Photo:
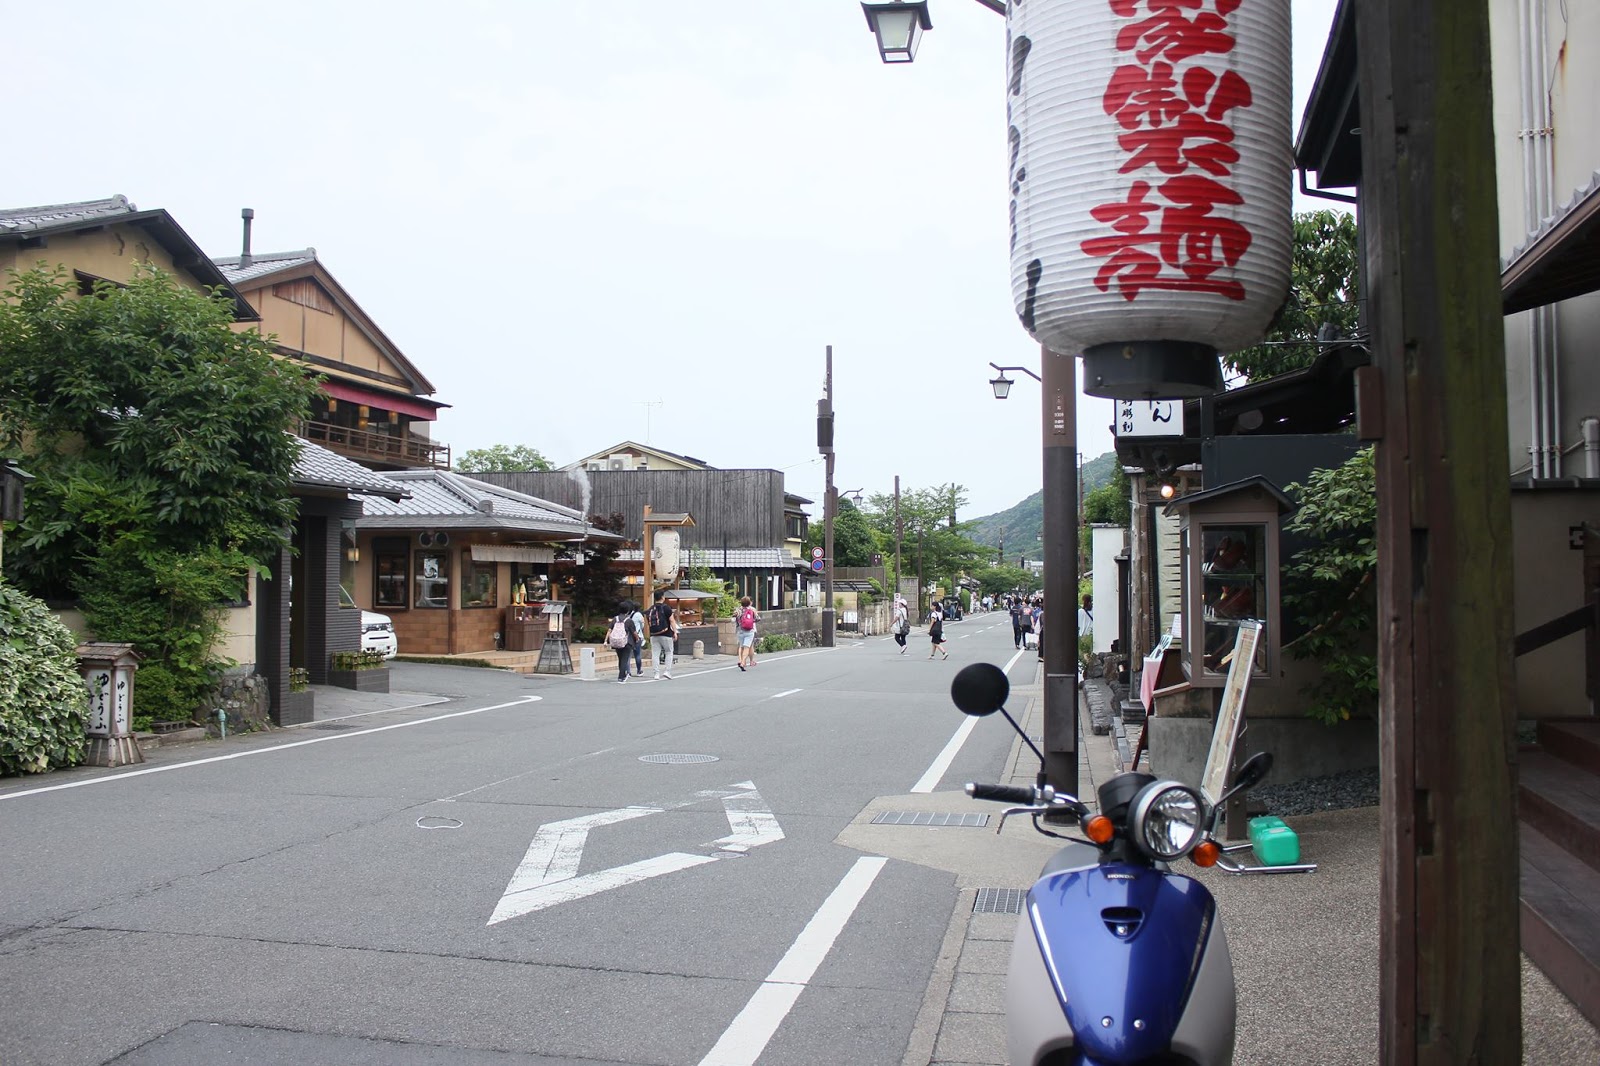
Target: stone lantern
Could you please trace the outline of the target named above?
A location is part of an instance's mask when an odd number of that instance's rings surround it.
[[[79,667],[88,688],[89,710],[86,731],[89,741],[84,764],[110,767],[143,762],[143,756],[133,736],[131,719],[133,702],[134,675],[138,667],[138,658],[131,643],[90,642],[77,646]]]

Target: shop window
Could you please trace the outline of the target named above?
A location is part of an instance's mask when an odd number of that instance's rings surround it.
[[[450,576],[449,557],[448,552],[420,551],[415,555],[415,581],[416,585],[415,606],[419,608],[430,608],[449,609]]]
[[[374,571],[374,605],[378,608],[387,607],[405,609],[409,604],[407,581],[409,558],[408,544],[405,538],[377,538],[373,541]]]
[[[462,551],[463,579],[461,589],[461,607],[466,608],[491,608],[497,606],[496,587],[497,564],[473,562],[469,548]]]
[[[522,603],[540,603],[550,600],[550,589],[547,564],[512,563],[512,579],[513,599],[517,599],[516,593],[520,590]]]

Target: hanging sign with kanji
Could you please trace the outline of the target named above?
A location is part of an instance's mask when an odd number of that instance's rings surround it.
[[[1010,4],[1008,33],[1012,286],[1016,309],[1029,333],[1052,351],[1067,353],[1102,344],[1156,341],[1192,342],[1227,352],[1258,342],[1287,291],[1290,249],[1290,4],[1285,0],[1059,0]]]

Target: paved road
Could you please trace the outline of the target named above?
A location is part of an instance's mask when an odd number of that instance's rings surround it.
[[[765,658],[752,671],[686,665],[674,681],[615,683],[397,664],[392,687],[419,694],[411,707],[160,752],[141,769],[70,771],[0,786],[0,1063],[26,1064],[275,1062],[412,1063],[897,1063],[905,1051],[958,894],[950,872],[855,851],[835,839],[873,799],[997,776],[1012,740],[1007,730],[975,730],[956,752],[949,745],[962,720],[948,702],[948,680],[966,660],[1012,660],[1009,626],[997,614],[950,625],[952,662],[927,662],[925,639],[902,657],[891,640]]]

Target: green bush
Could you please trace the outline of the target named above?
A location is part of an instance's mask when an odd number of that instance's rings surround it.
[[[763,653],[789,650],[799,647],[797,640],[791,636],[779,634],[760,637],[755,646],[758,653]]]
[[[578,627],[574,632],[574,642],[581,644],[604,644],[609,630],[609,625],[590,625]]]
[[[135,715],[147,717],[156,721],[188,721],[194,715],[198,702],[175,673],[159,662],[142,665],[134,677],[133,706]]]
[[[347,651],[335,652],[331,654],[331,669],[341,671],[355,671],[379,668],[386,664],[385,654],[381,651],[373,650],[351,652]]]
[[[38,600],[0,580],[0,774],[37,773],[80,763],[86,746],[85,725],[88,708],[87,690],[77,667],[74,636]]]

